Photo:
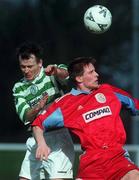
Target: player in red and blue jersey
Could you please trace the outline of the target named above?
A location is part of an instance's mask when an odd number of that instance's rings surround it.
[[[79,137],[82,149],[84,151],[80,158],[79,170],[77,176],[78,180],[139,180],[139,170],[137,166],[126,156],[126,152],[123,147],[124,147],[126,140],[126,134],[120,115],[122,105],[129,109],[132,115],[139,115],[139,100],[135,99],[130,95],[126,92],[122,90],[112,86],[108,84],[104,84],[100,85],[98,82],[98,74],[95,69],[94,62],[95,60],[91,58],[85,58],[81,57],[83,58],[78,58],[69,65],[69,74],[74,83],[76,88],[72,88],[71,92],[58,99],[47,109],[40,115],[36,118],[32,125],[34,133],[37,143],[43,140],[43,131],[47,131],[56,127],[67,127],[75,134]],[[47,147],[45,147],[45,141],[43,146],[36,151],[36,157],[43,160],[43,156],[47,160],[48,155],[47,151]],[[45,169],[45,163],[44,166]]]

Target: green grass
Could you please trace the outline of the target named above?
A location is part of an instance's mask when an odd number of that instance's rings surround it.
[[[7,151],[0,151],[0,179],[3,180],[17,180],[18,178],[18,174],[20,169],[21,163],[24,157],[25,152],[21,152],[17,151],[19,152],[13,151],[15,152],[9,151],[11,152]]]
[[[25,152],[23,151],[24,152],[14,151],[0,151],[0,179],[3,180],[17,180],[18,178],[18,176],[20,169],[21,164],[24,157]],[[74,169],[74,177],[75,175],[77,170],[78,160],[78,154],[76,154]]]

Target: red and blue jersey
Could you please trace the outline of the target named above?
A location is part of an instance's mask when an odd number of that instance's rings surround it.
[[[80,91],[73,88],[70,93],[68,93],[55,101],[50,107],[36,118],[31,126],[38,126],[46,131],[52,128],[65,127],[69,128],[72,132],[78,136],[80,140],[82,148],[85,150],[92,150],[95,154],[95,150],[110,147],[122,147],[125,143],[126,139],[126,135],[124,127],[120,116],[121,106],[123,105],[127,107],[131,111],[132,115],[139,115],[139,101],[133,98],[126,92],[122,90],[107,84],[102,84],[98,89],[94,90],[89,93],[84,91]]]

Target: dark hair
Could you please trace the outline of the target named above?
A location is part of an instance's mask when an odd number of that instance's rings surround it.
[[[21,59],[29,59],[31,54],[35,55],[35,56],[38,62],[39,61],[43,58],[43,50],[41,46],[33,42],[25,42],[23,43],[17,48],[16,53],[17,58],[21,57]]]
[[[96,61],[95,58],[91,57],[80,57],[76,58],[69,64],[68,69],[70,80],[74,82],[75,83],[76,83],[75,78],[78,76],[83,75],[84,71],[84,67],[89,64],[90,64],[90,63],[94,65]]]

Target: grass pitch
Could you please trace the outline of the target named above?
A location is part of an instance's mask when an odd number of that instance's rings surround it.
[[[18,180],[18,175],[20,170],[21,164],[25,154],[25,151],[0,151],[0,179],[3,180]],[[78,158],[79,154],[76,153],[75,163],[74,168],[74,176],[76,175],[78,163]]]

